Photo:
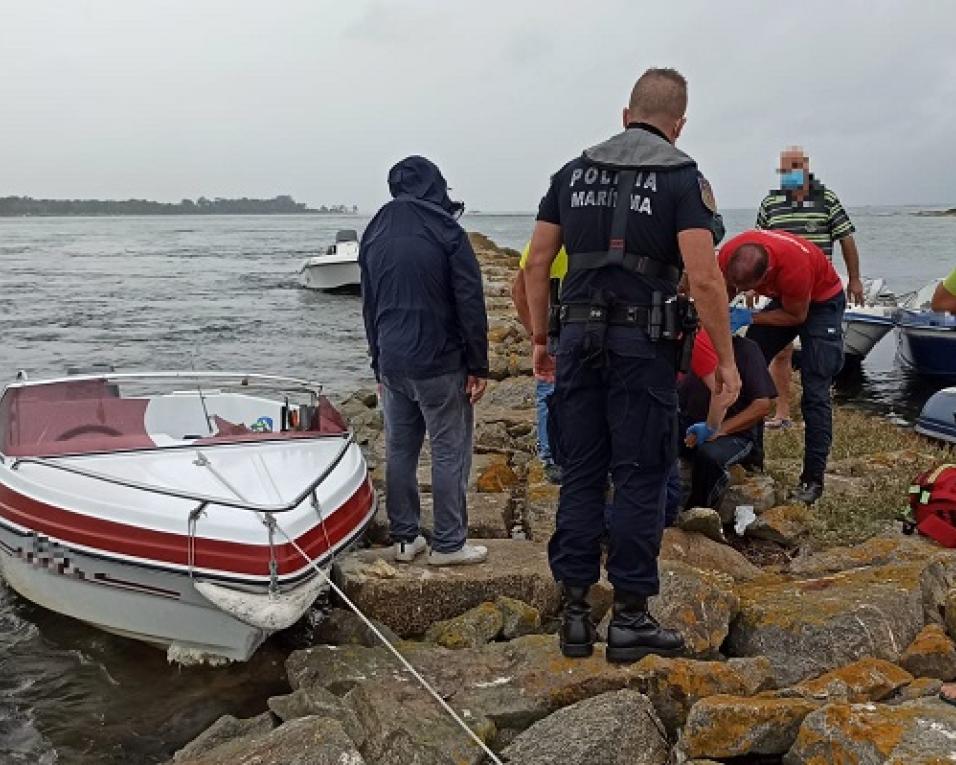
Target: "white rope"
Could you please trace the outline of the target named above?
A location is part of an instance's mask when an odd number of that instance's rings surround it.
[[[378,629],[328,576],[322,569],[284,530],[277,522],[276,527],[280,533],[320,575],[330,587],[363,622],[404,667],[454,720],[462,729],[484,752],[494,765],[503,765],[502,761],[493,752],[458,715],[455,711],[396,648],[389,641]]]

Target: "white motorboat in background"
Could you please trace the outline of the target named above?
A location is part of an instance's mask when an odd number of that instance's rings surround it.
[[[883,337],[893,328],[897,302],[896,296],[886,288],[883,278],[864,279],[864,305],[859,307],[847,307],[844,316],[843,326],[844,332],[844,355],[861,362]],[[765,297],[760,297],[752,307],[758,309],[764,308],[770,301]],[[731,304],[742,306],[746,305],[746,297],[739,294]],[[800,348],[800,341],[798,337],[795,341],[795,348]]]
[[[375,512],[375,500],[364,458],[344,421],[313,381],[240,373],[103,373],[30,381],[21,379],[6,386],[0,399],[0,574],[23,598],[99,628],[167,648],[172,659],[192,661],[214,656],[245,661],[270,634],[299,620],[327,583],[314,566],[327,570],[334,556],[356,541]],[[162,393],[156,390],[171,384],[181,388]]]
[[[357,291],[360,286],[360,271],[358,263],[359,245],[357,232],[353,230],[341,230],[336,235],[335,243],[329,246],[325,253],[306,259],[302,265],[299,273],[300,283],[303,287],[320,290],[348,290]]]
[[[846,356],[862,361],[894,326],[894,317],[897,301],[896,296],[886,288],[884,280],[880,278],[864,280],[864,306],[848,306],[844,314],[844,351]]]

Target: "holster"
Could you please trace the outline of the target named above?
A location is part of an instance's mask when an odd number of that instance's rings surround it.
[[[549,285],[549,308],[548,335],[548,351],[552,356],[556,353],[561,331],[560,279],[551,279]]]
[[[595,290],[591,293],[590,302],[590,317],[585,323],[583,343],[582,342],[583,364],[594,367],[603,367],[607,364],[606,337],[608,325],[607,316],[608,306],[614,297],[603,290]]]

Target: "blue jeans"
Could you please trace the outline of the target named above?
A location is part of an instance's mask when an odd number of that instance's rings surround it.
[[[535,390],[537,417],[537,447],[539,459],[546,464],[553,462],[551,452],[547,425],[548,415],[548,406],[547,399],[554,391],[554,383],[536,380]]]
[[[590,586],[600,579],[601,539],[605,530],[607,477],[610,472],[614,489],[613,507],[608,524],[609,549],[607,559],[608,579],[615,588],[643,595],[657,594],[659,586],[657,562],[664,523],[666,486],[677,452],[677,401],[673,346],[666,343],[652,344],[641,330],[612,327],[608,329],[606,363],[596,368],[586,359],[583,324],[571,324],[563,330],[558,351],[556,392],[550,399],[553,457],[564,470],[555,529],[549,544],[549,557],[553,578],[570,586]]]
[[[432,457],[432,489],[434,508],[434,526],[431,544],[433,551],[444,553],[455,552],[464,545],[467,533],[466,489],[472,461],[473,408],[465,392],[466,373],[461,371],[424,379],[399,378],[382,376],[382,396],[386,437],[386,506],[393,542],[410,542],[420,533],[420,499],[417,476],[418,463],[425,433],[429,435]]]

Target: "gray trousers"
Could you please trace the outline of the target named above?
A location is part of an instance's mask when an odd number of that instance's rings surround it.
[[[429,435],[432,458],[432,488],[434,512],[434,526],[431,544],[433,550],[442,553],[456,552],[464,545],[467,533],[466,489],[472,461],[473,408],[464,391],[467,374],[461,371],[425,379],[398,378],[382,376],[382,396],[386,437],[386,506],[393,542],[410,542],[419,534],[420,508],[417,468],[425,433]]]

